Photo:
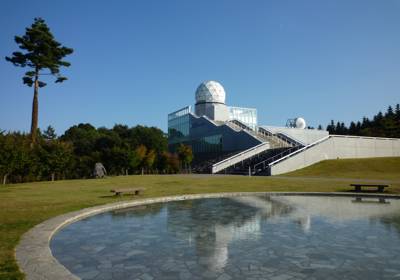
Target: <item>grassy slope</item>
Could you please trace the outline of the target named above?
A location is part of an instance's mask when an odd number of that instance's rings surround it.
[[[0,186],[0,279],[22,279],[23,275],[18,270],[14,257],[14,249],[18,242],[21,235],[35,225],[51,217],[67,212],[95,205],[135,198],[130,196],[119,198],[111,196],[109,192],[111,188],[120,187],[142,186],[146,188],[143,197],[152,197],[188,193],[198,193],[236,191],[345,191],[352,179],[327,179],[279,177],[212,176],[173,176],[149,176],[127,176],[115,177],[99,180],[74,180],[54,182],[43,182]],[[388,192],[400,193],[400,158],[394,159],[369,159],[362,163],[350,160],[328,161],[300,171],[294,172],[289,176],[310,176],[377,179],[388,179],[396,180]]]
[[[377,158],[355,159],[326,160],[311,166],[286,174],[288,176],[308,176],[329,178],[336,177],[346,178],[369,179],[392,180],[400,179],[400,157],[394,158]]]

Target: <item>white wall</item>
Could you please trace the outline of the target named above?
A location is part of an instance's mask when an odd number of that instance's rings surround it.
[[[359,158],[384,157],[400,157],[400,139],[390,138],[381,138],[333,135],[326,140],[275,164],[271,166],[271,175],[276,175],[292,171],[306,167],[326,159]]]
[[[280,133],[285,134],[291,138],[306,145],[310,144],[329,135],[328,131],[323,130],[309,129],[290,128],[286,127],[261,126],[264,128],[273,133]]]
[[[229,113],[228,108],[225,104],[215,103],[201,103],[195,105],[195,115],[200,117],[205,115],[206,116],[210,119],[214,121],[221,121],[225,122],[225,121],[229,120]]]

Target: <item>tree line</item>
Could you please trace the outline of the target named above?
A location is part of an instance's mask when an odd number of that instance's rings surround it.
[[[46,86],[47,77],[55,77],[55,83],[61,83],[68,79],[60,73],[61,67],[70,67],[70,63],[63,59],[73,53],[73,49],[63,45],[55,39],[44,19],[35,17],[33,24],[25,29],[25,34],[13,38],[19,49],[4,58],[15,66],[29,69],[22,77],[22,83],[34,89],[31,126],[30,134],[0,131],[0,175],[3,179],[3,185],[7,182],[20,182],[74,178],[87,178],[92,176],[94,164],[101,161],[107,169],[107,173],[112,175],[144,173],[175,173],[183,169],[190,170],[190,164],[193,157],[191,148],[181,145],[175,155],[167,152],[167,137],[159,128],[139,126],[130,128],[124,125],[115,125],[112,129],[102,128],[97,129],[89,124],[81,124],[71,127],[62,136],[57,137],[54,128],[49,127],[42,133],[38,128],[39,105],[38,107],[39,89]]]
[[[68,179],[89,178],[93,177],[93,170],[95,163],[100,162],[105,166],[108,175],[149,174],[168,174],[188,171],[193,157],[191,148],[183,145],[178,148],[176,153],[169,153],[167,147],[167,136],[159,128],[140,126],[130,127],[119,124],[110,129],[102,127],[96,128],[89,124],[81,124],[70,127],[62,136],[57,136],[54,129],[50,126],[42,133],[39,129],[33,146],[31,135],[18,132],[0,132],[0,173],[3,183],[14,183],[34,181]]]
[[[332,119],[330,124],[328,125],[326,130],[331,134],[346,135],[369,136],[375,137],[379,137],[400,138],[400,106],[398,103],[393,110],[393,106],[388,106],[387,111],[383,114],[382,112],[378,112],[372,119],[365,117],[360,121],[354,122],[353,120],[348,127],[342,122],[336,122]]]

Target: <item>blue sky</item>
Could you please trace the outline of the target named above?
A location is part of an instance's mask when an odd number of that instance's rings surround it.
[[[72,125],[85,122],[98,126],[112,127],[116,123],[153,126],[166,130],[167,113],[193,103],[195,89],[204,80],[220,81],[227,93],[227,105],[257,107],[260,124],[284,125],[289,117],[303,116],[312,126],[325,125],[332,119],[346,122],[372,116],[378,111],[400,102],[400,0],[331,0],[277,1],[257,0],[244,1],[224,0],[195,1],[185,0],[102,1],[98,0],[74,1],[32,1],[2,0],[0,6],[0,129],[29,131],[33,90],[21,84],[22,70],[5,61],[4,57],[18,49],[13,40],[14,35],[22,35],[35,17],[43,17],[58,40],[76,51],[67,59],[73,65],[62,72],[70,79],[61,85],[51,83],[39,93],[39,127],[44,128],[51,124],[59,134]]]

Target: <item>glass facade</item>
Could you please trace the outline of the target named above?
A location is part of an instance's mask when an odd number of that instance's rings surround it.
[[[192,106],[187,106],[168,115],[168,142],[170,152],[176,152],[177,147],[182,143],[191,147],[196,159],[200,159],[208,157],[215,157],[223,154],[246,149],[258,144],[260,142],[250,135],[241,133],[231,129],[224,125],[217,125],[202,117],[197,117],[192,110]],[[257,109],[233,107],[229,107],[230,119],[238,120],[253,129],[256,129],[257,123]]]
[[[189,106],[174,112],[168,115],[168,138],[169,144],[181,143],[190,141],[189,137],[190,135],[190,117],[191,107]]]
[[[222,134],[209,135],[201,137],[195,137],[191,134],[191,130],[194,129],[198,130],[203,128],[194,125],[191,121],[193,117],[191,114],[193,109],[189,106],[172,113],[168,115],[168,141],[170,148],[170,150],[174,152],[180,143],[191,146],[192,149],[195,154],[204,153],[213,153],[222,151]],[[202,133],[207,134],[207,130]]]
[[[228,106],[229,112],[229,119],[232,120],[238,120],[254,130],[256,130],[257,124],[257,110],[253,108],[230,107],[229,107]]]
[[[168,121],[175,119],[188,114],[191,113],[193,113],[192,106],[187,106],[172,113],[168,114]]]
[[[192,143],[192,149],[194,153],[204,153],[217,152],[221,152],[222,150],[222,135],[220,134],[216,134],[218,135],[214,135],[202,137],[198,139],[195,139]]]

